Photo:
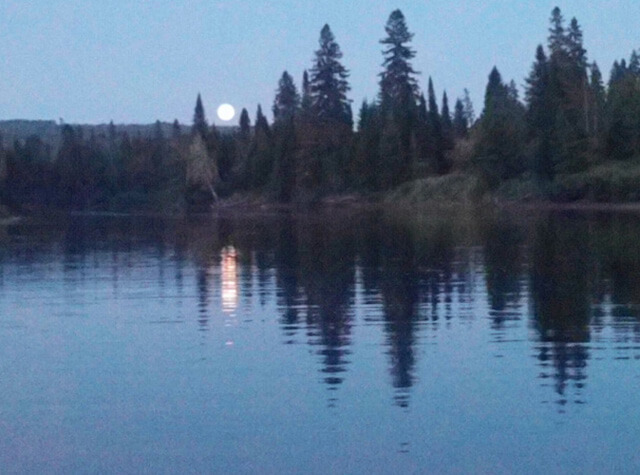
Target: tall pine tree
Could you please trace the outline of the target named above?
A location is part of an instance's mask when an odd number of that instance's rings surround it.
[[[194,113],[192,130],[192,134],[199,133],[204,140],[208,136],[208,125],[203,104],[200,93],[198,93]]]
[[[314,120],[321,122],[334,121],[351,125],[350,109],[347,94],[350,88],[347,79],[350,72],[341,64],[342,52],[329,26],[325,24],[320,33],[320,48],[316,51],[314,64],[310,71],[309,87],[311,95],[311,109]]]
[[[379,97],[382,107],[407,107],[414,104],[419,92],[417,81],[415,77],[418,73],[414,70],[410,62],[415,56],[415,51],[408,46],[414,35],[408,30],[404,16],[400,10],[394,10],[391,14],[385,27],[387,36],[379,42],[385,46],[383,53],[384,58],[383,65],[384,70],[380,75],[380,90]]]
[[[300,106],[300,97],[292,78],[287,71],[284,71],[278,85],[274,102],[273,109],[274,123],[291,120],[297,113]]]

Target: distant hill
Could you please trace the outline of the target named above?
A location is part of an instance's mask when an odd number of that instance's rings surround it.
[[[41,138],[43,142],[51,145],[54,152],[58,149],[61,138],[62,125],[52,120],[5,120],[0,122],[0,135],[3,147],[11,147],[16,140],[24,141],[29,137],[35,135]],[[117,134],[127,133],[131,137],[140,136],[144,138],[152,137],[155,133],[155,123],[150,124],[115,124]],[[99,136],[108,134],[109,124],[68,124],[76,128],[80,128],[85,136],[89,136],[92,132]],[[163,134],[167,137],[172,136],[173,123],[167,122],[161,122]],[[236,130],[238,126],[216,126],[217,130],[223,134],[231,133]],[[191,124],[181,124],[181,132],[185,134],[191,131]]]

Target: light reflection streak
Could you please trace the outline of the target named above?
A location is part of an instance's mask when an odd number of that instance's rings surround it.
[[[221,294],[222,296],[222,308],[225,313],[232,313],[236,310],[238,302],[238,289],[237,266],[237,250],[232,246],[227,246],[222,249],[221,254],[222,284]]]

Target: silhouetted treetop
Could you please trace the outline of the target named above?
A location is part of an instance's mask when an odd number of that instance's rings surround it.
[[[385,27],[387,36],[379,42],[386,46],[383,50],[384,59],[383,64],[384,69],[380,76],[380,99],[383,106],[388,102],[392,104],[405,103],[409,98],[414,99],[419,96],[419,88],[415,77],[418,73],[414,70],[410,62],[415,56],[415,51],[408,46],[414,35],[408,31],[404,16],[400,10],[395,10],[391,14]]]
[[[349,101],[346,95],[350,88],[347,79],[350,73],[341,63],[342,53],[329,26],[325,24],[321,31],[319,41],[320,47],[315,54],[314,64],[310,71],[309,87],[311,96],[313,118],[322,121],[333,120],[346,123],[350,123]]]

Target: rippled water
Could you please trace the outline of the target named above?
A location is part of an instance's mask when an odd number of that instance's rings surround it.
[[[174,219],[131,217],[72,217],[47,223],[27,222],[0,230],[0,472],[115,473],[354,473],[453,472],[520,473],[637,472],[640,467],[640,245],[640,217],[621,214],[544,214],[456,213],[407,217],[397,213],[321,213]]]

